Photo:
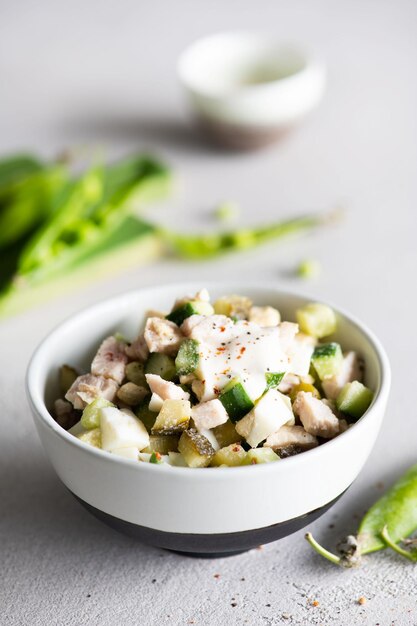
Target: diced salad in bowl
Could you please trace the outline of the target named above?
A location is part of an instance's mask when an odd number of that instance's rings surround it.
[[[364,364],[361,356],[354,351],[344,351],[342,345],[330,339],[337,327],[337,316],[331,308],[322,303],[310,303],[296,310],[296,322],[283,320],[277,308],[256,305],[247,297],[235,295],[225,296],[212,303],[206,288],[196,294],[176,300],[170,312],[149,311],[138,336],[132,341],[118,335],[105,338],[99,347],[88,372],[78,372],[68,364],[60,368],[60,385],[63,397],[55,401],[55,420],[83,443],[135,461],[194,468],[231,467],[274,462],[316,447],[345,431],[366,412],[373,399],[373,392],[363,384]]]

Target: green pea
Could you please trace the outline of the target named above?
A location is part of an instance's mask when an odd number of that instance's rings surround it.
[[[417,530],[417,464],[409,469],[367,512],[360,523],[357,536],[350,536],[339,545],[340,556],[330,552],[317,543],[310,532],[306,534],[306,539],[315,550],[325,558],[336,564],[346,567],[350,567],[359,564],[361,556],[389,547],[410,560],[417,560],[416,555],[412,552],[408,552],[397,545],[398,542]]]

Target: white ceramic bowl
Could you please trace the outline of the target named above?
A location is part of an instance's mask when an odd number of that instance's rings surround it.
[[[366,360],[366,383],[375,391],[374,401],[364,416],[348,431],[317,448],[275,463],[235,468],[195,469],[137,463],[89,446],[62,429],[53,419],[48,409],[59,394],[57,376],[59,365],[66,363],[87,369],[98,345],[105,336],[117,331],[134,338],[148,308],[168,310],[177,297],[197,291],[202,285],[180,284],[134,291],[95,305],[69,319],[50,333],[37,349],[29,365],[27,376],[27,393],[37,429],[49,459],[63,483],[91,512],[109,524],[150,544],[185,552],[211,555],[237,552],[290,534],[324,512],[353,482],[369,455],[381,425],[390,387],[390,368],[385,352],[376,338],[365,326],[347,314],[337,309],[339,324],[335,337],[345,349],[356,349]],[[246,294],[259,304],[270,304],[280,309],[284,319],[293,319],[295,309],[312,299],[272,287],[227,282],[207,285],[213,298],[229,293]]]
[[[325,69],[323,63],[299,46],[279,43],[269,36],[247,33],[221,33],[198,40],[183,52],[178,63],[178,75],[187,95],[196,118],[221,143],[238,148],[256,147],[274,140],[299,121],[318,104],[322,97],[325,86]]]

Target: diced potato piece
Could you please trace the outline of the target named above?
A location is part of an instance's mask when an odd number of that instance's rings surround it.
[[[141,450],[149,445],[149,435],[143,423],[130,411],[109,407],[100,409],[100,421],[102,437],[102,448],[111,452],[115,449],[129,447],[136,447]]]
[[[113,454],[126,458],[137,461],[139,460],[139,449],[136,447],[125,447],[127,448],[122,448],[114,449],[112,452]]]
[[[158,394],[154,393],[153,392],[149,403],[149,410],[153,412],[158,413],[161,411],[163,404],[163,400]]]
[[[249,311],[249,321],[257,324],[262,327],[272,327],[276,326],[280,323],[281,319],[280,312],[276,309],[270,306],[252,306]]]
[[[280,460],[280,457],[270,448],[254,448],[256,449],[249,450],[243,463],[243,465],[260,464],[272,462]]]
[[[132,361],[126,365],[125,374],[127,380],[139,386],[146,387],[147,385],[144,369],[144,364],[138,361]]]
[[[129,381],[121,386],[118,391],[117,396],[122,402],[129,406],[135,406],[141,403],[142,400],[149,394],[149,390],[145,387],[137,385],[134,383]]]
[[[296,311],[296,316],[300,327],[300,331],[318,338],[322,338],[331,334],[336,331],[337,321],[335,313],[331,308],[324,304],[320,303],[309,303]]]
[[[100,428],[95,428],[79,434],[76,437],[85,443],[97,448],[102,448],[101,437],[101,432]]]
[[[202,435],[192,428],[188,430],[184,431],[180,438],[178,448],[188,466],[194,468],[200,468],[208,466],[215,453],[215,452],[210,442]]]
[[[65,364],[60,367],[59,372],[59,382],[62,395],[65,395],[77,378],[79,374],[75,368]]]
[[[191,415],[191,403],[187,400],[174,400],[170,399],[164,401],[160,412],[157,417],[154,425],[152,429],[152,434],[173,434],[181,432],[187,429]]]
[[[178,450],[178,446],[179,436],[173,435],[151,435],[150,438],[149,446],[142,451],[148,453],[157,452],[161,454],[167,454],[172,451],[173,452]]]
[[[234,424],[229,419],[227,422],[214,428],[213,433],[221,448],[226,447],[234,443],[241,443],[242,438],[237,432]]]
[[[294,423],[294,416],[292,410],[290,399],[275,389],[271,389],[262,396],[253,409],[246,416],[236,423],[236,429],[239,434],[243,436],[251,447],[255,447],[283,425]]]
[[[244,296],[234,295],[220,297],[214,304],[214,313],[221,315],[225,315],[229,317],[233,317],[239,319],[248,319],[250,309],[252,305],[252,301],[248,298]]]
[[[223,465],[230,466],[238,466],[243,464],[246,457],[247,453],[241,445],[237,443],[222,448],[216,452],[211,461],[210,465],[215,467]]]
[[[176,452],[168,452],[168,463],[173,466],[182,467],[187,467],[187,465],[183,457],[180,453]]]

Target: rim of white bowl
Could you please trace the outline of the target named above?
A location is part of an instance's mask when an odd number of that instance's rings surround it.
[[[243,31],[223,31],[196,39],[181,52],[177,62],[177,74],[182,84],[187,88],[207,98],[220,99],[235,97],[239,98],[254,93],[259,93],[280,87],[284,89],[296,81],[303,80],[305,76],[316,72],[321,75],[325,75],[325,63],[311,51],[304,46],[295,42],[276,39],[273,35],[259,32]],[[294,52],[303,59],[303,66],[287,76],[273,80],[241,86],[238,91],[218,90],[212,90],[195,81],[189,69],[190,58],[197,52],[199,47],[210,42],[214,43],[218,40],[228,38],[258,40],[277,48]]]
[[[318,301],[328,305],[357,328],[374,350],[379,363],[380,375],[379,387],[375,392],[373,402],[363,416],[350,428],[336,437],[317,447],[285,459],[285,464],[280,462],[234,467],[202,468],[176,467],[163,463],[156,465],[124,458],[85,443],[59,426],[47,409],[38,381],[37,367],[45,358],[49,342],[66,329],[76,326],[95,314],[98,309],[112,308],[116,302],[127,301],[135,294],[143,292],[152,293],[174,288],[180,293],[187,293],[201,288],[201,284],[194,282],[186,282],[174,284],[165,284],[154,287],[145,287],[128,291],[86,307],[68,317],[45,336],[34,352],[28,364],[25,383],[27,397],[32,411],[36,412],[45,424],[59,436],[72,445],[100,458],[107,457],[110,462],[135,467],[138,471],[157,472],[162,470],[176,473],[180,477],[193,477],[197,480],[222,479],[225,474],[243,476],[246,472],[288,471],[292,465],[309,462],[324,453],[320,450],[324,447],[343,445],[348,442],[348,438],[353,439],[353,431],[358,432],[373,411],[386,402],[390,390],[391,372],[388,357],[380,342],[371,330],[354,316],[330,302],[298,290],[281,288],[270,282],[259,284],[232,280],[206,282],[204,286],[208,289],[230,289],[231,283],[236,293],[239,289],[252,290],[263,289],[272,293],[297,297],[311,301]]]

